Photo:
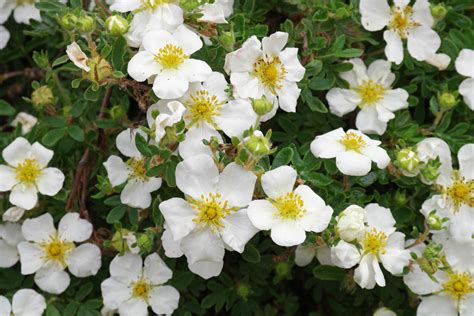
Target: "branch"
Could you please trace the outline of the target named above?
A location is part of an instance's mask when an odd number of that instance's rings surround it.
[[[112,87],[109,87],[106,91],[103,99],[97,119],[103,119],[105,116],[105,112],[110,102],[110,98],[112,93]],[[106,149],[106,141],[104,129],[100,128],[98,132],[98,146],[99,148],[103,153]]]

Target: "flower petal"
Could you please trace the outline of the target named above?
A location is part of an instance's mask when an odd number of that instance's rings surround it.
[[[458,57],[456,58],[455,65],[456,71],[460,74],[467,77],[474,78],[474,50],[470,49],[462,49],[459,53]]]
[[[417,312],[417,316],[430,316],[434,315],[453,316],[458,316],[458,311],[457,313],[456,307],[452,298],[448,296],[438,295],[434,295],[422,298],[422,300],[418,307]]]
[[[180,198],[171,198],[171,199],[161,202],[159,206],[161,212],[165,220],[168,227],[172,234],[174,240],[177,241],[188,235],[196,226],[194,219],[197,215],[197,211],[191,207],[189,203],[184,200]]]
[[[284,194],[292,191],[297,177],[297,173],[295,169],[289,166],[281,166],[277,168],[266,172],[261,178],[261,183],[264,191],[269,198],[275,199]]]
[[[109,269],[111,277],[124,284],[129,284],[136,279],[141,276],[142,272],[142,258],[138,254],[126,253],[123,255],[118,255],[111,261]]]
[[[326,98],[329,104],[330,109],[331,113],[341,117],[346,114],[355,110],[357,106],[361,101],[361,99],[355,91],[347,89],[333,88],[327,93]]]
[[[114,187],[119,185],[123,183],[128,179],[129,175],[129,170],[126,165],[120,157],[113,155],[111,155],[106,162],[102,163],[106,169],[108,177],[110,182]]]
[[[369,173],[371,169],[371,160],[367,157],[363,155],[353,151],[347,151],[345,152],[341,152],[337,154],[336,159],[336,164],[339,171],[346,175],[355,176],[363,176]]]
[[[22,226],[22,232],[25,239],[29,241],[39,242],[48,240],[50,236],[56,233],[56,229],[55,229],[52,216],[48,213],[47,213],[35,218],[25,220]]]
[[[49,196],[54,196],[62,189],[65,177],[61,170],[54,168],[50,167],[42,170],[37,179],[36,184],[38,189],[41,194]]]
[[[0,192],[10,191],[18,182],[16,178],[16,174],[14,169],[11,168],[4,165],[0,165],[0,177],[3,181],[0,181]]]
[[[464,102],[467,104],[470,109],[474,111],[474,78],[471,78],[464,80],[459,87],[459,92],[463,97]]]
[[[3,150],[2,154],[4,159],[10,166],[15,167],[26,159],[29,158],[29,154],[31,151],[32,146],[26,139],[22,137],[18,137]]]
[[[315,256],[316,252],[314,245],[298,245],[295,251],[295,264],[298,266],[303,267],[311,263]]]
[[[20,257],[21,267],[21,272],[23,275],[32,274],[39,270],[43,265],[43,261],[42,259],[44,255],[44,251],[37,245],[32,243],[26,242],[21,242],[18,246],[18,252]]]
[[[231,163],[225,167],[219,177],[218,187],[218,191],[222,194],[223,198],[229,202],[229,206],[234,207],[246,207],[252,199],[257,178],[253,172],[246,170],[241,166],[235,163]]]
[[[253,225],[259,229],[263,230],[267,230],[271,229],[276,218],[277,210],[269,201],[265,200],[253,200],[249,205],[247,210],[247,214],[249,218]]]
[[[282,220],[275,223],[271,229],[271,238],[277,245],[287,247],[295,246],[301,244],[305,241],[306,235],[305,231],[296,221],[286,220]]]
[[[179,302],[180,297],[179,293],[175,288],[171,286],[165,285],[166,286],[161,286],[153,288],[150,294],[150,304],[153,312],[159,315],[165,314],[170,316],[176,308],[177,309]]]
[[[59,236],[62,240],[78,242],[82,242],[86,240],[91,236],[93,228],[91,223],[86,220],[80,218],[78,213],[68,213],[60,220],[58,227]]]
[[[112,309],[118,309],[120,305],[122,305],[125,301],[129,299],[131,295],[131,290],[130,292],[129,284],[125,284],[118,281],[112,277],[105,280],[101,283],[101,287],[102,295],[104,301],[104,305]]]
[[[152,253],[145,258],[144,263],[144,270],[143,268],[144,277],[152,283],[157,285],[166,283],[172,276],[172,271],[164,262],[158,255],[157,253]]]
[[[206,195],[211,192],[215,192],[216,190],[219,179],[219,172],[212,158],[206,155],[198,155],[186,159],[178,164],[176,168],[176,183],[179,189],[184,193],[194,198],[199,199],[202,195]]]
[[[257,119],[257,116],[252,107],[249,101],[245,100],[233,100],[228,103],[222,106],[220,110],[220,114],[214,118],[215,123],[218,125],[227,136],[231,137],[235,136],[241,138],[244,131],[252,127],[255,123]]]
[[[96,275],[101,266],[101,254],[100,250],[97,246],[90,243],[86,243],[79,246],[72,251],[68,256],[66,260],[68,266],[68,270],[75,276],[80,278],[87,277],[92,275]]]
[[[260,230],[254,226],[249,219],[246,208],[241,210],[233,212],[224,218],[222,221],[224,225],[220,232],[222,238],[224,242],[234,250],[241,253],[243,253],[246,243]]]
[[[359,8],[361,15],[361,20],[362,24],[366,30],[371,31],[377,31],[381,30],[389,23],[390,19],[390,8],[386,0],[361,0]]]
[[[135,80],[140,82],[144,81],[154,75],[159,74],[162,69],[161,65],[154,60],[154,55],[148,51],[140,51],[131,58],[128,64],[127,69],[128,74]]]
[[[14,315],[23,316],[36,316],[42,315],[46,308],[46,302],[44,297],[35,291],[31,289],[19,289],[14,295],[12,301],[12,311]]]
[[[141,180],[135,179],[130,179],[125,186],[121,193],[120,197],[122,203],[131,207],[142,209],[146,209],[146,208],[150,207],[152,198],[150,193],[148,189],[147,191],[148,183]]]
[[[426,27],[418,27],[413,29],[408,36],[407,47],[409,52],[412,57],[419,61],[423,61],[429,58],[434,55],[439,48],[441,44],[441,40],[439,36],[435,31],[430,28]]]
[[[385,54],[388,60],[397,64],[398,66],[403,60],[403,44],[402,40],[399,35],[395,31],[391,30],[386,30],[383,35],[385,42],[386,40]]]
[[[39,288],[46,292],[53,294],[61,294],[66,290],[70,283],[70,278],[68,273],[64,271],[59,269],[54,265],[48,267],[44,267],[37,271],[34,278],[35,282]]]

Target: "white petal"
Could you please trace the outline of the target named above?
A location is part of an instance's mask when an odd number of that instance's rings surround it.
[[[472,311],[474,311],[474,294],[470,293],[465,296],[463,300],[460,301],[459,306],[459,315],[462,316],[468,316],[472,315]]]
[[[275,223],[271,229],[271,238],[277,245],[289,247],[298,245],[304,242],[306,237],[305,230],[295,221],[286,220],[282,220]]]
[[[15,170],[11,168],[4,165],[0,165],[0,177],[2,180],[0,183],[0,192],[10,191],[18,182],[16,178],[16,174]]]
[[[189,82],[196,82],[205,80],[212,74],[212,70],[209,65],[205,62],[200,60],[194,59],[189,59],[184,61],[179,70],[186,74],[186,77]]]
[[[0,224],[0,238],[1,238],[9,245],[16,247],[17,244],[24,240],[20,225],[15,223],[3,223],[5,224]]]
[[[303,67],[298,59],[298,48],[287,48],[281,52],[279,56],[281,61],[284,66],[287,73],[285,77],[286,80],[294,82],[300,82],[304,77],[305,72],[305,68]]]
[[[45,252],[37,245],[32,243],[26,242],[21,242],[18,246],[18,252],[20,257],[21,267],[21,273],[24,275],[35,273],[37,271],[43,266],[43,262],[42,258]]]
[[[295,169],[289,166],[281,166],[277,168],[266,172],[261,178],[261,183],[264,191],[269,198],[275,199],[284,194],[292,191],[297,177],[297,173]]]
[[[5,48],[9,41],[11,36],[10,37],[10,32],[4,27],[1,24],[0,26],[0,50],[4,48]],[[2,13],[0,13],[0,21],[2,18]]]
[[[188,29],[185,25],[181,25],[173,32],[173,36],[175,37],[179,44],[184,50],[185,54],[190,55],[199,50],[203,45],[201,40],[198,35],[192,31]]]
[[[148,305],[144,300],[136,298],[133,298],[126,301],[122,304],[120,305],[119,310],[119,314],[122,315],[144,316],[148,316]]]
[[[430,28],[432,27],[434,23],[434,19],[431,13],[430,7],[430,3],[426,0],[417,0],[414,4],[412,8],[413,8],[413,14],[411,17],[414,21],[422,25]]]
[[[253,225],[259,229],[263,230],[267,230],[271,229],[276,218],[278,210],[268,201],[266,200],[255,200],[250,203],[247,212],[249,218]]]
[[[287,112],[296,112],[297,101],[299,97],[301,91],[298,87],[297,83],[288,81],[289,80],[282,80],[282,88],[277,90],[279,105],[281,109]]]
[[[437,292],[442,290],[442,285],[432,280],[426,273],[422,271],[418,265],[414,265],[412,269],[414,270],[403,276],[404,283],[408,286],[410,290],[416,294],[421,295],[425,295]]]
[[[69,271],[75,276],[80,278],[87,277],[92,275],[96,275],[101,266],[101,254],[100,250],[97,246],[90,243],[85,243],[74,249],[69,255],[66,260],[68,267]]]
[[[348,151],[344,152],[340,152],[336,157],[336,164],[339,171],[346,175],[357,176],[363,176],[369,173],[371,169],[371,160],[367,157],[356,152],[352,151]]]
[[[316,250],[314,245],[298,245],[295,251],[295,264],[298,266],[303,267],[311,263],[316,254]]]
[[[204,155],[211,156],[212,154],[210,148],[202,143],[202,139],[209,140],[213,137],[216,137],[219,143],[223,142],[221,135],[212,127],[207,124],[203,124],[199,127],[191,127],[186,134],[186,139],[179,144],[179,153],[181,157],[185,159],[193,157],[199,155]]]
[[[383,99],[381,99],[378,103],[383,106],[390,111],[393,112],[400,110],[408,107],[408,101],[407,101],[409,96],[407,91],[403,89],[399,88],[398,89],[390,90],[385,91]]]
[[[367,68],[363,60],[359,58],[354,58],[347,61],[353,65],[353,68],[349,71],[340,73],[340,77],[347,81],[348,82],[350,87],[352,88],[356,88],[362,84],[365,81],[369,79],[367,75]]]
[[[136,254],[128,253],[123,254],[125,255],[118,255],[111,261],[109,269],[111,277],[124,284],[129,284],[141,276],[142,272],[142,259],[140,255]]]
[[[378,31],[382,29],[389,23],[390,19],[390,8],[386,0],[361,0],[359,8],[361,15],[361,20],[362,24],[366,30],[371,31]]]
[[[375,280],[374,262],[378,265],[376,258],[371,254],[363,256],[361,261],[357,267],[354,272],[354,280],[361,288],[368,289],[374,289],[376,281]]]
[[[11,314],[11,306],[9,300],[5,297],[1,295],[0,296],[0,316],[10,316]]]
[[[440,71],[446,70],[449,65],[451,61],[451,59],[447,54],[441,53],[437,53],[439,54],[435,54],[426,60],[426,62],[435,67]]]
[[[9,199],[10,203],[16,206],[21,207],[27,210],[29,210],[35,207],[38,201],[38,196],[36,187],[32,185],[25,186],[21,184],[17,184],[19,185],[14,186],[10,194]]]
[[[337,154],[343,152],[346,148],[340,143],[340,139],[346,134],[341,127],[337,129],[322,135],[316,136],[315,140],[310,144],[311,151],[315,157],[320,158],[336,158]]]
[[[263,94],[263,87],[257,77],[252,76],[248,73],[240,72],[233,72],[230,76],[230,80],[232,84],[233,88],[234,97],[243,99],[250,98],[261,98]]]
[[[226,91],[229,87],[229,85],[224,76],[224,75],[218,72],[214,72],[203,82],[202,87],[207,90],[212,94],[216,95],[217,97],[220,101],[224,101],[228,99],[228,96]]]
[[[356,246],[341,240],[335,247],[331,247],[331,260],[333,264],[339,267],[343,268],[348,269],[356,265],[361,260],[360,254]]]
[[[224,256],[225,249],[222,241],[217,233],[213,233],[209,227],[202,227],[197,229],[183,239],[182,244],[182,249],[188,260],[188,263],[194,263],[200,261],[220,261]]]
[[[157,21],[159,25],[164,24],[161,28],[172,30],[179,26],[183,24],[183,10],[176,4],[172,2],[163,3],[156,8],[153,12],[155,17],[152,17],[152,22]],[[151,29],[158,29],[153,23],[149,23],[151,24]]]
[[[10,166],[15,167],[26,159],[29,158],[29,154],[31,151],[32,146],[26,139],[22,137],[18,137],[3,150],[2,154],[4,159]]]
[[[370,145],[362,149],[362,153],[376,163],[377,167],[381,169],[383,169],[387,167],[390,162],[390,158],[387,153],[384,149],[378,146],[370,146]]]
[[[141,158],[141,154],[138,150],[135,143],[136,133],[140,134],[142,136],[147,140],[147,136],[146,133],[139,129],[128,128],[120,133],[119,134],[116,139],[116,145],[119,151],[124,155],[128,157],[134,157],[138,159]]]
[[[128,64],[127,69],[128,74],[134,79],[141,82],[145,80],[154,75],[159,74],[162,68],[160,64],[156,63],[154,59],[154,55],[147,51],[140,51],[131,58]]]
[[[26,219],[22,226],[22,232],[25,239],[29,241],[33,241],[37,242],[46,241],[52,235],[56,233],[56,229],[55,229],[52,216],[48,212],[38,217],[31,219]]]
[[[402,40],[398,34],[392,30],[386,30],[383,35],[385,42],[386,40],[385,54],[388,60],[397,64],[398,66],[403,60],[403,44]]]
[[[161,286],[153,288],[150,294],[150,304],[153,311],[154,312],[159,315],[163,314],[170,315],[172,314],[174,310],[178,307],[179,301],[180,296],[178,291],[174,287],[165,285],[167,286]]]
[[[194,198],[200,198],[202,194],[206,195],[211,192],[215,192],[219,178],[219,172],[212,158],[205,155],[200,155],[188,158],[178,164],[176,168],[176,183],[179,189],[184,193]]]
[[[110,10],[112,10],[122,12],[127,12],[135,10],[139,8],[142,4],[140,0],[114,0],[110,6]]]
[[[395,226],[396,222],[391,213],[390,209],[383,207],[376,203],[371,203],[365,206],[365,212],[366,210],[365,220],[370,228],[375,228],[378,230],[383,231],[387,235],[392,234],[395,230]]]
[[[2,239],[0,239],[0,254],[1,252],[0,261],[0,268],[9,268],[13,266],[18,262],[19,258],[19,256],[18,251],[16,246],[12,246],[6,243],[6,241]]]
[[[39,192],[44,195],[53,196],[57,194],[61,189],[63,187],[63,183],[65,179],[65,177],[61,170],[54,168],[47,168],[43,169],[38,177],[36,182]]]
[[[450,265],[452,267],[456,270],[461,271],[468,271],[472,270],[472,264],[474,261],[474,239],[470,238],[471,239],[451,239],[445,242],[444,248],[445,250],[446,259]],[[471,230],[472,228],[472,220],[471,222]]]
[[[20,220],[24,214],[26,210],[22,208],[18,207],[11,207],[5,211],[2,216],[3,221],[14,222],[16,222]],[[1,173],[0,176],[1,178]]]
[[[80,218],[78,213],[68,213],[60,220],[58,227],[59,237],[64,240],[78,242],[82,242],[86,240],[91,236],[93,228],[91,223],[86,220]]]
[[[139,180],[132,179],[128,181],[120,195],[121,201],[122,203],[131,207],[142,209],[146,209],[146,208],[150,207],[152,198],[150,193],[147,189],[148,185],[146,182]]]
[[[179,240],[186,236],[195,228],[196,224],[193,220],[197,215],[197,211],[191,207],[191,205],[184,200],[180,198],[172,198],[162,202],[159,206],[161,212],[170,230],[175,241]]]
[[[465,103],[467,104],[470,109],[474,111],[474,81],[473,77],[468,79],[464,80],[459,87],[459,93],[465,98],[463,98]]]
[[[325,202],[309,187],[305,185],[301,185],[296,188],[294,192],[300,196],[303,201],[303,207],[306,211],[303,216],[300,220],[300,223],[306,231],[320,232],[327,228],[331,219],[333,211],[331,207],[325,205]]]
[[[172,234],[170,229],[166,227],[168,225],[165,225],[165,229],[161,237],[162,245],[165,251],[165,255],[169,258],[177,258],[182,257],[183,253],[180,248],[181,240],[175,241]]]
[[[31,289],[19,289],[14,295],[12,301],[12,311],[14,315],[21,316],[38,316],[42,315],[46,308],[46,302],[43,296],[39,294],[35,291]]]
[[[417,316],[430,316],[434,315],[451,316],[459,316],[454,303],[452,298],[448,296],[437,295],[433,295],[422,299],[422,300],[417,310]]]
[[[163,284],[167,282],[172,276],[172,270],[166,266],[163,260],[159,257],[157,253],[152,253],[145,258],[144,263],[144,277],[148,280],[153,284]]]
[[[106,169],[108,177],[110,182],[114,187],[119,185],[123,183],[128,179],[129,175],[129,170],[126,165],[120,157],[113,155],[108,158],[107,162],[102,163]]]
[[[32,146],[31,149],[31,157],[35,159],[36,161],[41,167],[42,168],[46,167],[52,158],[54,154],[53,150],[48,149],[36,141]]]
[[[46,292],[53,294],[61,294],[66,290],[70,283],[70,278],[68,273],[64,271],[60,270],[55,266],[49,267],[44,267],[37,271],[34,278],[35,282],[39,288]]]
[[[147,32],[144,36],[142,41],[142,45],[145,50],[155,56],[159,51],[162,48],[166,45],[169,44],[176,46],[179,46],[179,44],[172,34],[167,31],[163,30],[152,30],[154,31]]]
[[[218,191],[222,194],[223,198],[229,202],[229,206],[234,207],[246,207],[252,199],[257,178],[253,172],[246,170],[241,166],[235,163],[231,163],[225,167],[220,175],[218,185]]]
[[[408,50],[411,56],[417,60],[422,61],[427,59],[434,55],[439,48],[441,44],[441,40],[439,36],[435,31],[430,28],[426,27],[418,27],[413,29],[408,36],[407,45]]]
[[[466,144],[461,147],[458,153],[458,159],[460,167],[461,176],[468,180],[474,179],[474,144]]]
[[[256,61],[262,54],[261,49],[261,44],[256,36],[252,36],[252,37],[246,40],[240,49],[226,55],[225,65],[224,68],[227,73],[242,72],[251,72],[253,69],[253,65]]]
[[[124,302],[130,298],[131,292],[128,284],[124,284],[118,281],[111,277],[105,280],[101,283],[101,287],[102,295],[104,301],[104,305],[112,309],[118,309]]]
[[[386,253],[381,255],[381,260],[383,265],[386,270],[393,274],[402,274],[404,269],[408,264],[411,257],[409,251],[404,249],[405,234],[399,232],[395,232],[389,236],[387,243],[386,249]]]
[[[391,85],[395,79],[395,75],[391,71],[391,63],[385,60],[379,59],[372,62],[368,68],[367,74],[369,78],[376,82],[380,83],[383,87],[387,88],[391,86]]]
[[[220,275],[221,272],[223,268],[223,259],[216,261],[199,261],[192,263],[188,263],[188,267],[190,271],[196,274],[205,279],[207,279]]]
[[[156,95],[158,97],[162,99],[174,99],[182,97],[185,94],[189,87],[189,82],[186,73],[178,71],[173,69],[174,70],[165,70],[158,74],[155,78],[153,84],[153,91]]]
[[[222,106],[221,110],[219,115],[214,118],[215,123],[218,125],[227,136],[231,137],[235,136],[241,138],[244,131],[252,127],[255,123],[257,119],[257,116],[252,107],[249,101],[245,100],[233,100],[228,103]]]
[[[462,49],[456,59],[455,64],[456,71],[460,74],[467,77],[474,78],[474,50],[470,49]]]
[[[259,230],[252,224],[248,217],[246,208],[241,210],[233,212],[224,218],[222,222],[224,225],[220,232],[222,238],[224,242],[234,250],[241,253],[243,252],[246,244]]]
[[[13,14],[14,18],[17,23],[23,23],[29,25],[30,23],[30,19],[41,21],[40,11],[33,5],[35,4],[24,4],[26,5],[17,6],[14,10]]]
[[[270,56],[275,56],[279,54],[283,49],[285,46],[288,40],[288,33],[282,32],[275,32],[268,37],[264,37],[262,40],[262,47],[264,54],[266,54]]]
[[[331,113],[332,113],[340,117],[356,109],[357,105],[359,104],[361,100],[359,96],[355,91],[346,89],[334,88],[327,93],[326,98],[329,104],[330,109]]]

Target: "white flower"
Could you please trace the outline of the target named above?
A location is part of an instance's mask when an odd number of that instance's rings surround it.
[[[263,38],[261,43],[255,35],[247,40],[241,48],[231,53],[227,54],[224,68],[230,75],[234,96],[237,98],[246,98],[259,99],[264,96],[268,99],[279,105],[280,108],[287,112],[295,112],[298,98],[301,90],[298,87],[297,82],[301,81],[304,77],[305,69],[300,63],[297,56],[298,52],[298,48],[289,48],[283,49],[287,42],[288,38],[288,34],[283,32],[276,32],[270,36]]]
[[[11,126],[15,127],[19,124],[21,124],[21,128],[23,136],[24,135],[28,133],[29,133],[36,124],[38,120],[37,118],[25,112],[20,112],[11,123]]]
[[[47,165],[52,158],[54,153],[37,142],[32,145],[23,137],[17,138],[3,150],[2,155],[8,165],[0,165],[0,192],[11,191],[9,199],[10,203],[16,206],[29,210],[33,208],[37,204],[39,191],[42,195],[54,196],[61,190],[64,180],[64,175],[58,168],[48,168]]]
[[[0,261],[0,268],[8,268],[13,266],[19,261],[19,256],[17,246],[20,242],[24,240],[23,236],[21,232],[21,225],[14,223],[5,223],[0,225],[0,254],[1,252]]]
[[[216,0],[212,3],[207,3],[203,5],[198,8],[198,12],[203,15],[197,20],[200,22],[207,22],[219,24],[220,23],[227,23],[226,18],[230,16],[233,12],[233,8],[234,0]]]
[[[143,262],[142,258],[137,254],[126,253],[122,256],[118,255],[113,259],[110,265],[110,277],[102,282],[101,287],[104,304],[108,309],[117,309],[120,316],[144,316],[148,315],[148,306],[151,306],[153,312],[160,315],[164,314],[171,315],[178,306],[179,300],[179,292],[173,287],[168,285],[164,285],[172,276],[172,270],[168,268],[161,258],[155,253],[148,255]]]
[[[450,243],[444,246],[447,261],[451,268],[443,270],[439,269],[431,276],[422,271],[418,265],[413,265],[412,269],[408,274],[403,277],[405,284],[409,287],[411,291],[421,296],[421,301],[417,311],[418,316],[440,315],[447,316],[468,316],[472,315],[474,304],[474,242],[472,241],[465,243]]]
[[[379,146],[382,142],[371,139],[357,130],[349,129],[346,133],[341,127],[325,134],[317,136],[311,144],[311,151],[315,157],[325,159],[336,158],[337,169],[344,174],[354,176],[363,176],[369,173],[371,169],[371,162],[374,161],[379,169],[384,169],[390,162],[390,158],[385,150]]]
[[[15,222],[19,221],[24,214],[26,210],[22,208],[18,207],[11,207],[5,211],[2,216],[3,221],[14,222]]]
[[[40,11],[35,6],[36,0],[27,1],[5,0],[0,0],[0,24],[3,24],[9,17],[13,11],[14,20],[18,23],[30,24],[30,19],[41,21]]]
[[[128,65],[128,72],[132,78],[138,81],[144,81],[154,76],[153,83],[153,91],[159,98],[166,99],[172,99],[182,97],[189,87],[189,82],[196,82],[205,80],[212,72],[211,68],[203,61],[190,58],[191,54],[199,50],[202,46],[202,42],[197,35],[182,25],[172,33],[163,30],[149,32],[144,36],[142,44],[144,49],[133,56]]]
[[[446,54],[441,53],[439,54],[435,54],[429,58],[425,60],[428,63],[435,67],[440,71],[442,71],[446,69],[449,65],[451,61],[451,58]]]
[[[148,208],[151,204],[152,198],[150,193],[160,189],[163,179],[155,177],[148,177],[146,174],[147,170],[145,165],[146,161],[137,148],[135,142],[136,133],[141,135],[147,140],[147,135],[139,129],[134,130],[129,128],[123,131],[117,136],[116,143],[117,149],[125,156],[130,158],[125,162],[119,157],[114,155],[110,156],[103,164],[107,171],[108,177],[113,187],[126,183],[121,193],[120,199],[122,203],[131,207],[143,209]]]
[[[432,28],[434,20],[431,14],[429,2],[426,0],[416,0],[414,5],[409,5],[410,1],[404,0],[393,0],[394,4],[390,7],[386,0],[361,0],[360,5],[360,11],[362,18],[362,24],[367,31],[379,31],[387,27],[383,35],[387,44],[385,49],[385,53],[388,60],[400,64],[403,59],[403,40],[407,39],[407,45],[408,51],[412,57],[419,61],[423,61],[433,57],[441,44],[441,40],[439,36]]]
[[[7,44],[10,38],[10,34],[8,30],[2,25],[0,25],[0,50],[6,47]]]
[[[111,3],[110,9],[121,12],[135,12],[128,32],[125,36],[129,45],[133,47],[139,47],[142,43],[144,36],[151,31],[161,30],[172,31],[183,24],[183,12],[179,5],[179,1],[143,0],[116,0]]]
[[[459,87],[459,92],[464,98],[464,102],[468,105],[471,110],[474,110],[474,50],[470,49],[462,49],[459,54],[455,62],[455,67],[458,73],[469,78],[463,81]]]
[[[8,316],[12,315],[19,316],[42,316],[46,308],[46,302],[43,296],[39,294],[35,291],[31,289],[19,289],[13,296],[11,305],[6,297],[0,295],[0,316]]]
[[[176,169],[176,183],[178,187],[185,195],[186,199],[178,198],[172,198],[161,203],[159,207],[174,241],[179,243],[180,248],[187,258],[189,269],[205,279],[219,275],[222,269],[225,249],[234,250],[242,253],[246,243],[259,231],[252,224],[249,219],[245,208],[252,199],[256,178],[253,173],[234,163],[228,164],[220,174],[212,158],[206,155],[198,155],[189,158],[179,163]],[[175,256],[180,256],[178,251]]]
[[[332,265],[330,248],[326,246],[317,246],[314,244],[309,244],[307,245],[301,244],[296,247],[295,254],[295,265],[302,267],[310,264],[314,257],[316,256],[317,260],[323,265]]]
[[[393,274],[402,274],[404,267],[408,264],[410,257],[409,251],[404,249],[404,234],[399,232],[395,232],[395,221],[389,209],[379,206],[378,204],[372,203],[365,207],[366,214],[365,219],[367,226],[363,237],[357,241],[358,246],[341,240],[336,246],[331,249],[332,260],[335,265],[347,269],[359,264],[355,270],[354,277],[355,282],[362,288],[371,289],[376,285],[385,286],[385,279],[379,264],[380,261],[386,270]]]
[[[67,46],[66,51],[67,54],[70,60],[79,68],[85,71],[85,72],[89,72],[90,68],[87,64],[88,59],[87,55],[83,52],[79,45],[75,42],[74,42]]]
[[[381,135],[386,131],[387,126],[387,122],[395,117],[394,112],[408,107],[408,92],[400,88],[392,89],[392,85],[395,79],[395,75],[391,71],[391,63],[384,60],[377,60],[371,63],[368,69],[360,58],[348,60],[354,66],[351,71],[341,73],[340,76],[349,83],[350,89],[333,88],[328,93],[326,97],[329,104],[331,113],[341,117],[346,114],[353,111],[357,107],[361,108],[355,121],[357,128],[364,133],[375,133]]]
[[[385,307],[380,307],[374,312],[373,316],[397,316],[396,313],[389,309]]]
[[[174,125],[182,120],[182,117],[186,109],[183,104],[177,101],[166,101],[161,103],[159,102],[153,105],[148,109],[147,114],[152,115],[153,111],[158,110],[159,113],[154,120],[152,119],[150,127],[155,130],[155,140],[158,144],[166,134],[166,128]]]
[[[306,238],[306,232],[321,232],[327,228],[331,218],[333,211],[331,207],[325,204],[324,200],[320,197],[309,187],[305,185],[299,185],[294,189],[297,176],[296,170],[289,166],[282,166],[267,172],[261,177],[261,182],[263,190],[268,198],[264,200],[255,200],[250,203],[248,209],[248,215],[253,225],[259,229],[264,230],[271,230],[271,237],[274,242],[281,246],[291,246],[298,245],[304,242]]]
[[[38,217],[25,220],[22,226],[22,232],[25,240],[18,245],[18,250],[20,255],[21,271],[23,275],[35,274],[34,279],[39,288],[49,293],[59,294],[65,291],[70,283],[70,275],[64,271],[67,267],[70,273],[79,278],[88,277],[97,273],[101,265],[101,256],[100,249],[94,244],[84,243],[76,247],[76,243],[82,243],[92,235],[92,226],[88,221],[79,218],[79,213],[67,213],[59,222],[57,230],[54,226],[51,214],[47,213]]]
[[[361,207],[357,205],[350,205],[338,215],[337,221],[336,230],[338,234],[341,239],[347,242],[351,242],[355,240],[360,240],[365,232],[365,221],[364,223],[365,215],[365,210]]]

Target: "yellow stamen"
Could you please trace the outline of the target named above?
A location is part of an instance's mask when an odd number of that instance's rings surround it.
[[[130,167],[131,172],[130,177],[135,179],[142,180],[146,180],[148,177],[146,175],[147,170],[145,166],[145,160],[144,158],[140,159],[137,159],[132,157],[128,160],[126,164]]]
[[[398,33],[402,39],[406,39],[410,30],[411,29],[420,25],[420,24],[412,19],[413,12],[413,8],[411,6],[407,6],[403,9],[395,6],[391,8],[391,20],[388,25],[388,28]]]
[[[463,299],[466,295],[474,292],[474,283],[472,277],[467,273],[463,273],[450,272],[448,275],[448,280],[442,284],[444,291],[448,293],[454,300],[458,301]]]
[[[183,63],[188,57],[183,51],[181,47],[171,44],[167,44],[161,48],[155,56],[154,60],[161,65],[164,69],[175,69]]]
[[[254,74],[261,82],[265,86],[274,94],[276,94],[276,90],[282,88],[281,82],[286,76],[287,72],[284,66],[280,61],[279,57],[275,57],[270,60],[265,60],[264,58],[260,58],[254,63],[253,70]]]
[[[219,193],[209,193],[207,197],[205,195],[201,195],[200,200],[189,198],[188,199],[193,209],[194,209],[198,212],[197,216],[192,220],[199,224],[205,224],[211,227],[212,231],[218,230],[224,227],[222,220],[233,211],[237,210],[239,208],[230,208],[227,201],[222,199],[222,195]]]
[[[458,171],[454,172],[453,182],[451,186],[442,189],[444,195],[447,199],[453,205],[455,212],[459,211],[459,210],[462,205],[466,205],[470,207],[474,207],[474,180],[466,180],[462,177],[460,175]]]
[[[58,265],[63,267],[63,268],[67,267],[66,259],[69,252],[73,250],[75,246],[73,242],[70,242],[61,240],[57,234],[53,234],[55,235],[50,236],[49,240],[40,244],[40,245],[44,252],[44,260]]]
[[[381,84],[373,82],[372,80],[367,80],[369,81],[364,81],[356,90],[357,94],[358,93],[362,100],[361,104],[359,104],[359,107],[363,108],[362,107],[367,105],[371,105],[383,98],[383,97],[385,90]]]
[[[277,208],[278,212],[277,216],[283,219],[288,220],[295,220],[302,217],[306,211],[304,207],[304,203],[300,195],[294,192],[289,192],[280,196],[274,200],[269,201]]]
[[[141,299],[148,301],[148,299],[152,286],[147,281],[142,278],[139,279],[139,280],[133,283],[132,284],[132,293],[133,297]]]
[[[363,250],[366,254],[370,253],[377,256],[380,254],[386,254],[386,248],[388,238],[383,231],[379,231],[374,227],[371,231],[367,231],[364,236],[362,243]]]
[[[338,141],[345,146],[346,150],[352,150],[357,152],[361,152],[359,151],[366,146],[366,143],[361,136],[353,132],[348,132]]]
[[[16,179],[22,183],[29,185],[35,184],[36,181],[39,175],[40,175],[41,169],[39,165],[35,159],[25,159],[23,162],[18,164],[15,170],[16,172]]]
[[[190,126],[196,123],[205,122],[214,125],[214,117],[219,116],[220,114],[220,110],[225,102],[220,102],[216,96],[211,94],[206,90],[200,90],[191,94],[189,98],[184,104],[190,113],[185,117],[191,120]]]

